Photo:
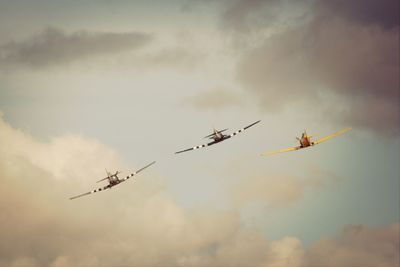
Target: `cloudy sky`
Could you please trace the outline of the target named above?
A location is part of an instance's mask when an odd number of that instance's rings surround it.
[[[104,0],[58,1],[0,0],[0,266],[83,266],[221,266],[334,267],[373,266],[390,267],[399,265],[400,185],[399,1],[394,0],[240,0],[108,1]],[[69,197],[91,190],[99,185],[94,183],[105,175],[104,168],[128,173],[154,160],[158,163],[131,180],[108,191],[71,201]],[[260,157],[260,153],[296,145],[296,139],[305,129],[318,139],[346,127],[353,127],[351,132],[310,149],[268,157]],[[212,128],[236,130],[257,120],[262,122],[234,138],[206,149],[175,155],[175,151],[202,144]]]

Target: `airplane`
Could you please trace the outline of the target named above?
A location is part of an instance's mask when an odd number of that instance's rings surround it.
[[[103,187],[98,188],[86,193],[81,194],[70,198],[70,200],[84,196],[94,193],[110,189],[114,186],[115,186],[127,180],[143,170],[156,163],[155,162],[154,160],[153,162],[140,169],[121,179],[117,175],[122,172],[116,171],[116,173],[115,174],[109,173],[106,169],[107,177],[104,178],[98,181],[97,182],[97,183],[102,181],[107,180],[109,184]]]
[[[312,136],[307,135],[306,131],[304,131],[301,137],[301,138],[296,137],[300,144],[299,146],[293,147],[272,152],[266,152],[261,154],[262,156],[266,156],[274,154],[286,152],[293,151],[305,148],[319,144],[332,138],[338,136],[347,132],[351,130],[351,128],[345,128],[333,134],[316,141],[311,141]]]
[[[229,129],[219,130],[217,130],[214,128],[212,133],[204,137],[205,138],[213,139],[213,141],[209,143],[197,146],[187,149],[176,152],[174,153],[177,154],[185,152],[192,150],[194,150],[205,147],[213,145],[228,139],[238,134],[256,124],[260,122],[260,120],[257,121],[233,133],[229,135],[224,134],[222,133]]]

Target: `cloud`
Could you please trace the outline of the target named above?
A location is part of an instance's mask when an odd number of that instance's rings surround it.
[[[279,13],[275,12],[277,5],[278,0],[270,0],[266,1],[262,0],[253,0],[249,1],[241,0],[235,1],[227,1],[226,6],[222,13],[222,27],[227,28],[233,30],[237,32],[248,32],[254,29],[254,26],[264,26],[270,22],[274,20]]]
[[[355,21],[361,24],[376,25],[386,28],[393,28],[398,27],[399,23],[400,15],[398,11],[400,7],[399,1],[393,0],[373,1],[375,0],[355,0],[350,2],[345,0],[320,1],[316,1],[315,9],[317,9],[317,13],[321,14],[321,17],[326,17],[339,16],[347,20]]]
[[[310,67],[310,59],[303,55],[304,37],[304,33],[298,29],[294,29],[280,34],[276,34],[268,39],[263,46],[253,49],[244,55],[239,62],[237,68],[237,76],[244,89],[246,89],[258,98],[263,109],[270,112],[280,110],[286,103],[302,101],[305,99],[316,98],[315,86],[315,81],[312,70]]]
[[[76,180],[85,181],[91,176],[104,175],[104,170],[95,171],[99,165],[105,167],[118,169],[123,167],[121,160],[118,156],[115,151],[105,146],[98,141],[93,139],[86,139],[79,135],[68,135],[61,137],[54,138],[48,143],[42,143],[37,141],[31,136],[21,130],[15,129],[5,122],[0,115],[0,128],[1,146],[0,151],[2,155],[4,163],[9,163],[9,167],[18,171],[18,166],[16,163],[21,159],[38,168],[46,171],[51,174],[52,178],[60,180]],[[96,157],[91,156],[96,153]]]
[[[28,134],[9,125],[0,116],[0,210],[0,234],[2,238],[0,245],[0,266],[128,266],[288,266],[310,266],[314,263],[324,263],[333,257],[334,262],[349,262],[357,266],[369,266],[362,263],[379,263],[383,266],[394,266],[398,260],[398,245],[399,225],[377,229],[370,229],[364,226],[347,228],[343,234],[335,239],[319,241],[308,251],[298,238],[289,236],[269,243],[258,230],[245,228],[240,222],[240,214],[234,210],[219,210],[209,207],[185,212],[173,199],[153,167],[132,180],[111,190],[72,201],[67,199],[71,194],[85,192],[99,175],[103,166],[125,166],[113,150],[92,139],[73,135],[57,137],[49,142],[40,142]]]
[[[338,112],[334,110],[330,114],[338,114],[337,119],[341,124],[352,125],[357,128],[362,129],[372,130],[385,133],[392,135],[397,133],[399,125],[400,116],[399,112],[400,112],[396,95],[391,101],[386,98],[388,97],[376,96],[365,96],[361,99],[355,98],[352,103],[352,107]]]
[[[241,206],[254,202],[258,203],[269,208],[279,208],[288,206],[302,199],[306,190],[313,188],[319,188],[342,180],[341,178],[330,172],[313,165],[306,167],[306,173],[304,176],[294,175],[283,173],[273,173],[268,175],[250,174],[247,172],[243,179],[239,179],[231,188],[231,197],[235,204]],[[263,173],[269,173],[264,171]]]
[[[320,95],[332,94],[339,98],[338,108],[330,115],[340,120],[380,133],[395,135],[399,130],[399,123],[400,117],[398,108],[399,94],[399,25],[393,22],[392,2],[374,2],[380,6],[369,14],[362,13],[364,1],[317,1],[309,10],[308,19],[303,19],[301,23],[290,23],[269,35],[258,45],[244,52],[237,65],[237,78],[244,88],[260,100],[260,104],[267,112],[276,112],[295,103],[316,106],[322,110],[331,104]],[[340,112],[344,104],[348,109],[347,113]],[[379,113],[371,107],[379,107]],[[357,103],[353,105],[355,98]]]
[[[333,239],[328,239],[319,241],[312,245],[306,254],[305,266],[324,266],[328,267],[345,266],[361,266],[370,267],[374,266],[385,267],[398,266],[400,262],[399,257],[399,252],[400,246],[399,242],[400,230],[400,224],[395,224],[385,228],[369,228],[363,225],[353,225],[347,226],[339,236]]]
[[[197,109],[213,110],[230,107],[237,106],[243,104],[243,98],[238,94],[234,92],[223,89],[213,89],[215,90],[202,91],[195,95],[191,97],[185,99],[185,101]]]
[[[47,28],[42,32],[23,41],[5,43],[0,46],[0,62],[4,65],[17,64],[26,65],[32,67],[43,67],[69,63],[91,57],[116,54],[127,52],[140,48],[150,43],[153,38],[150,34],[138,32],[114,33],[116,32],[97,32],[79,31],[68,34],[59,29],[53,28]]]
[[[292,237],[285,237],[280,240],[272,242],[271,241],[270,250],[268,253],[268,261],[261,265],[266,267],[270,266],[279,267],[283,267],[287,266],[298,267],[302,266],[304,259],[304,255],[305,251],[299,239]]]
[[[123,67],[133,67],[139,71],[142,70],[148,70],[153,71],[160,68],[170,69],[174,69],[180,71],[190,71],[197,67],[202,60],[201,58],[203,55],[197,51],[181,46],[175,46],[171,47],[166,47],[144,53],[134,55],[126,57],[126,56],[120,58],[119,63],[124,62]]]
[[[220,1],[219,12],[219,18],[218,25],[220,30],[232,45],[236,49],[235,53],[241,53],[251,48],[255,48],[262,44],[267,37],[291,25],[297,25],[302,23],[308,11],[307,9],[311,2],[307,0],[292,1],[290,0],[283,0],[279,1],[275,0],[235,0],[233,1]]]
[[[253,201],[262,203],[267,206],[276,207],[288,205],[303,197],[304,190],[308,185],[307,181],[303,181],[297,177],[288,175],[271,175],[268,177],[259,176],[244,180],[237,184],[233,189],[233,197],[237,203],[242,205]]]

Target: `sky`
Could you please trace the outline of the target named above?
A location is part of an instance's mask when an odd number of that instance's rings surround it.
[[[400,265],[400,173],[399,2],[394,0],[235,0],[107,1],[103,0],[59,1],[0,0],[0,260],[0,266],[56,267],[79,266],[209,266],[336,267],[369,266],[391,267]],[[157,163],[126,182],[109,190],[71,201],[69,197],[98,188],[96,181],[105,176],[105,169],[128,174],[153,161]],[[304,130],[318,139],[350,126],[352,131],[313,148],[261,158],[260,153],[294,146]],[[176,155],[176,151],[203,144],[213,128],[235,131],[258,120],[262,121],[235,137],[214,146]]]

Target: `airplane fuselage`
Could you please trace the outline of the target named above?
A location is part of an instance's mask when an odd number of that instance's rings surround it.
[[[112,186],[119,184],[121,182],[118,180],[113,180],[108,183]]]
[[[218,142],[223,140],[225,139],[225,135],[223,134],[219,131],[214,129],[214,134],[212,138],[214,139],[214,141]]]
[[[223,133],[218,132],[216,134],[215,132],[214,138],[213,136],[214,141],[218,142],[223,140],[225,139],[225,135],[221,134]]]
[[[111,175],[107,178],[109,178],[108,181],[109,179],[109,184],[111,187],[116,185],[120,183],[122,181],[120,180],[119,179],[117,175],[117,173],[112,175]]]
[[[214,130],[215,135],[214,140],[218,140],[223,138],[223,134],[220,132],[216,130]]]
[[[309,136],[303,135],[300,140],[300,145],[302,148],[311,146],[312,145],[314,144],[311,141]]]

